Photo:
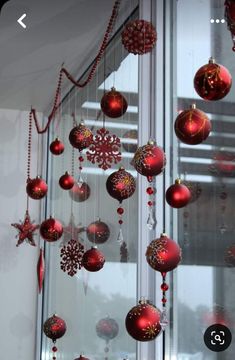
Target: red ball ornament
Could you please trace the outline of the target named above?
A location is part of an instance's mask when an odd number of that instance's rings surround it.
[[[42,199],[47,193],[48,187],[45,181],[38,176],[36,178],[32,179],[28,179],[27,182],[26,191],[29,197],[33,199],[38,200]]]
[[[112,118],[116,118],[120,117],[126,112],[128,105],[127,101],[124,96],[113,87],[112,87],[110,91],[105,93],[103,96],[101,100],[101,108],[104,114],[109,117]]]
[[[219,100],[225,97],[229,93],[232,83],[232,79],[231,75],[227,69],[223,66],[219,64],[216,64],[214,59],[210,57],[209,63],[201,67],[196,73],[194,79],[194,87],[196,91],[200,97],[206,100]]]
[[[56,315],[54,313],[54,315],[46,320],[43,326],[43,330],[46,336],[51,339],[52,339],[54,343],[56,340],[60,338],[65,334],[66,330],[66,325],[65,321]]]
[[[108,178],[106,182],[106,188],[110,196],[111,196],[121,202],[125,199],[126,199],[132,196],[135,191],[136,187],[136,183],[134,177],[128,172],[123,168],[122,167],[117,171],[113,172]]]
[[[191,197],[191,193],[187,186],[183,184],[182,184],[180,179],[176,179],[175,184],[170,186],[167,190],[166,193],[166,200],[169,205],[174,208],[181,208],[187,205],[190,201]]]
[[[64,144],[58,139],[60,138],[56,138],[50,145],[50,150],[53,155],[59,155],[63,153],[64,151]]]
[[[167,235],[163,233],[159,238],[152,241],[147,248],[146,253],[146,259],[148,263],[153,269],[162,273],[170,271],[176,268],[181,260],[181,250],[177,243],[171,239],[167,237]]]
[[[124,139],[136,140],[136,143],[129,143],[123,142],[122,145],[125,151],[129,152],[134,153],[137,151],[138,146],[137,144],[138,134],[137,130],[130,130],[126,132],[125,132],[123,136],[123,140]]]
[[[211,123],[209,119],[205,113],[200,110],[196,109],[196,105],[193,104],[190,109],[182,111],[177,117],[174,126],[176,136],[184,143],[191,145],[195,145],[199,144],[205,140],[206,140],[210,133],[211,129]]]
[[[90,360],[90,359],[85,357],[82,355],[80,355],[79,358],[73,359],[76,360]]]
[[[137,54],[142,55],[151,51],[154,47],[156,43],[157,38],[157,34],[153,24],[145,20],[135,20],[128,23],[123,31],[121,35],[122,37],[122,43],[127,51],[136,55]]]
[[[83,202],[87,200],[89,198],[90,194],[90,188],[88,184],[84,182],[81,184],[75,183],[73,187],[72,188],[69,193],[71,198],[75,201],[78,202]]]
[[[103,339],[107,342],[113,339],[118,335],[119,329],[118,322],[117,324],[116,320],[111,318],[107,316],[106,318],[99,320],[97,324],[96,325],[96,330],[97,336]]]
[[[63,233],[63,227],[61,223],[57,220],[51,217],[50,218],[43,221],[40,227],[40,233],[43,239],[49,242],[53,242],[56,241],[61,238],[61,237]]]
[[[137,172],[141,174],[150,178],[153,176],[159,175],[164,169],[166,163],[166,159],[164,151],[159,146],[155,145],[153,141],[149,141],[148,144],[141,147],[139,147],[134,156],[133,160],[133,164]]]
[[[110,230],[107,224],[103,222],[99,220],[96,221],[91,223],[87,228],[86,230],[88,239],[91,242],[97,244],[101,244],[105,243],[108,239],[110,235]]]
[[[225,256],[225,261],[227,265],[231,267],[235,267],[235,245],[233,245],[231,246],[226,249]]]
[[[65,174],[60,177],[59,182],[60,187],[65,190],[69,190],[73,188],[75,181],[73,177],[67,172],[65,172]]]
[[[154,340],[158,336],[162,329],[160,322],[161,318],[161,314],[160,310],[153,305],[148,302],[144,300],[140,300],[138,305],[132,308],[128,313],[125,320],[126,328],[130,336],[132,336],[135,340],[144,342]]]
[[[98,271],[103,268],[105,262],[105,258],[102,252],[99,250],[95,246],[85,252],[82,259],[82,266],[87,270],[91,272],[94,272]]]
[[[78,124],[80,125],[74,127],[70,132],[69,136],[69,140],[72,146],[80,151],[90,146],[93,140],[93,135],[90,129],[86,127],[83,123]]]
[[[234,153],[232,153],[225,151],[221,151],[217,153],[213,156],[214,164],[208,168],[213,173],[217,174],[218,176],[233,177],[235,174],[235,157]]]

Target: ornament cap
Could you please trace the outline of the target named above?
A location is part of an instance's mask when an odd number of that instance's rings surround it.
[[[145,297],[141,297],[139,301],[139,304],[147,304],[148,302],[148,301]]]
[[[209,64],[215,64],[215,59],[212,57],[210,57],[209,60]]]
[[[147,144],[150,145],[155,145],[156,141],[155,143],[155,140],[151,139],[150,138]]]
[[[182,183],[180,182],[182,182],[180,178],[178,178],[175,180],[175,184],[179,184],[178,185]]]
[[[67,172],[66,170],[65,175],[70,175],[68,171]]]
[[[167,237],[167,235],[164,231],[162,234],[161,232],[161,237]]]
[[[113,85],[111,88],[111,91],[116,91],[116,89]]]
[[[41,177],[42,176],[38,175],[37,174],[36,179],[41,179]]]
[[[90,248],[92,249],[97,249],[97,246],[95,245]]]
[[[191,104],[190,108],[192,109],[196,109],[196,104],[194,103],[192,104]]]
[[[126,169],[122,166],[120,166],[119,169],[119,171],[122,171]]]

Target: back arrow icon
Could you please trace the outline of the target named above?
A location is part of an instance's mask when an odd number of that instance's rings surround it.
[[[26,14],[23,14],[17,21],[25,30],[26,26],[23,22],[22,20],[26,17]]]

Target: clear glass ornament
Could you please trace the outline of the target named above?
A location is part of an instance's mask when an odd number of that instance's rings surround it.
[[[78,179],[77,184],[79,188],[81,188],[83,183],[84,183],[83,179],[80,173]]]
[[[124,240],[122,229],[121,227],[118,234],[117,241],[118,243],[122,243]]]
[[[149,230],[152,230],[154,227],[156,223],[155,219],[154,218],[153,210],[151,207],[149,210],[149,213],[147,221],[147,226]]]
[[[164,309],[164,311],[163,309],[161,313],[160,324],[161,325],[163,332],[165,329],[168,325],[168,320],[166,312],[166,309]]]

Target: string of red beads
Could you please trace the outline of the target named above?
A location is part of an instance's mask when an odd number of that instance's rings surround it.
[[[29,123],[28,140],[28,151],[27,168],[27,180],[31,179],[30,178],[30,174],[31,160],[31,152],[32,136],[32,114],[30,113],[29,119]]]
[[[162,274],[162,282],[161,286],[162,294],[162,305],[164,309],[166,306],[167,299],[166,298],[166,292],[169,288],[168,284],[166,282],[166,274],[164,271]]]

